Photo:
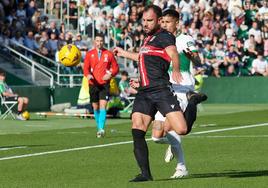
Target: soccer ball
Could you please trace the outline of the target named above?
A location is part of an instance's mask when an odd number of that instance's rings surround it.
[[[22,116],[25,120],[29,120],[30,119],[30,115],[28,111],[24,111],[22,114]]]
[[[81,59],[81,53],[80,51],[75,45],[71,44],[67,44],[60,49],[59,54],[58,53],[60,63],[68,67],[75,66],[79,64]]]

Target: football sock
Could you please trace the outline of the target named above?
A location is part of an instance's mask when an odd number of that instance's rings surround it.
[[[168,131],[166,135],[170,143],[172,152],[176,158],[178,163],[177,167],[180,166],[185,166],[185,163],[184,156],[181,143],[181,139],[179,135],[174,131]]]
[[[18,115],[22,114],[22,111],[18,111],[17,113]]]
[[[148,147],[146,142],[145,137],[146,132],[136,129],[132,129],[132,133],[134,146],[134,154],[137,162],[141,170],[142,175],[146,177],[151,177],[151,174],[149,164],[149,154]]]
[[[193,101],[189,101],[185,111],[184,113],[184,117],[186,121],[187,127],[187,134],[190,133],[191,130],[194,123],[196,119],[197,113],[197,106]]]
[[[106,118],[106,109],[100,109],[99,113],[100,111],[99,118],[99,128],[104,130],[105,126]]]
[[[93,110],[94,112],[94,117],[96,122],[97,128],[98,131],[100,129],[99,124],[99,122],[100,110]]]
[[[165,136],[158,138],[152,136],[152,140],[156,143],[161,144],[169,144],[170,143],[166,136]]]

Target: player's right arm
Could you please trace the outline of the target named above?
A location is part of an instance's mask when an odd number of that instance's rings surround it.
[[[84,62],[84,76],[87,77],[88,80],[92,79],[94,77],[91,75],[90,68],[91,70],[90,59],[90,54],[89,51],[86,55]]]
[[[124,57],[128,59],[130,59],[138,62],[139,58],[139,54],[137,53],[124,50],[123,49],[119,47],[115,47],[113,51],[113,54],[114,52],[115,56]]]

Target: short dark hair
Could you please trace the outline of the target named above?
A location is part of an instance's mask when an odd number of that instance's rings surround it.
[[[96,37],[100,37],[104,39],[104,35],[101,33],[96,33],[95,38],[96,40]]]
[[[126,71],[122,71],[121,74],[123,76],[128,76],[128,72]]]
[[[167,9],[163,11],[162,16],[170,16],[177,19],[177,21],[180,17],[179,11],[178,13],[176,10],[172,9]]]
[[[163,17],[162,16],[162,10],[159,6],[151,4],[152,5],[149,5],[145,7],[143,12],[146,12],[150,10],[151,8],[153,11],[157,16],[157,18]]]
[[[6,74],[6,72],[2,69],[0,69],[0,76],[5,76]]]

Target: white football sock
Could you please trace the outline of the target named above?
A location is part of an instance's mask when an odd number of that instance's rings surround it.
[[[177,160],[178,164],[177,163],[177,168],[181,169],[182,170],[186,170],[184,156],[182,147],[181,143],[181,139],[179,135],[174,131],[168,131],[166,135],[168,140],[169,140],[171,147],[172,152]]]
[[[152,140],[156,143],[161,144],[169,144],[170,143],[166,136],[158,138],[152,136]]]

